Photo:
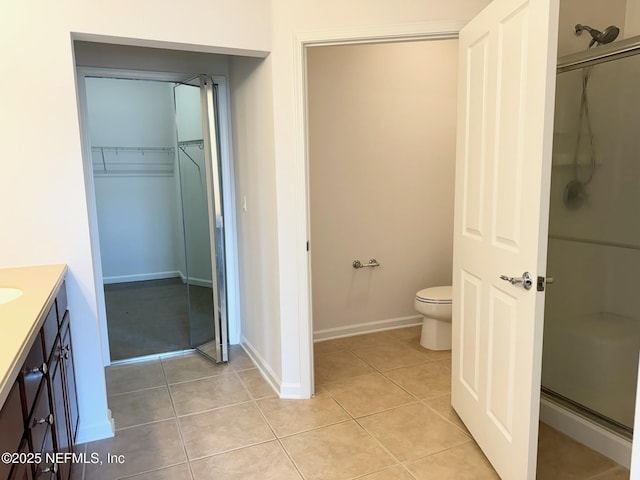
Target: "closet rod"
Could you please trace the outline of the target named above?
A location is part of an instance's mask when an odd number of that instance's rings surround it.
[[[115,151],[116,153],[120,151],[124,152],[131,151],[142,152],[140,153],[149,152],[164,152],[169,153],[174,152],[174,147],[139,147],[117,146],[92,146],[92,150],[109,151]]]
[[[186,146],[203,146],[204,144],[203,138],[202,139],[198,140],[179,141],[177,145],[181,147]]]

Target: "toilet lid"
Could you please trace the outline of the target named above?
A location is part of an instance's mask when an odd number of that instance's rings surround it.
[[[442,304],[452,304],[452,286],[439,286],[437,287],[432,287],[421,290],[416,294],[416,299],[421,302],[425,303]]]

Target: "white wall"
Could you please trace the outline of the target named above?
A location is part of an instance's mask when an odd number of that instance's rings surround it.
[[[272,383],[279,389],[282,382],[281,329],[279,302],[278,245],[278,221],[276,207],[275,168],[273,129],[272,71],[270,58],[256,59],[235,57],[230,60],[230,84],[233,142],[236,180],[236,197],[240,278],[242,333],[242,343],[249,349],[268,375]]]
[[[378,328],[395,325],[400,318],[420,316],[413,309],[414,294],[425,287],[451,284],[457,75],[457,40],[450,40],[319,47],[310,47],[307,59],[311,243],[314,333],[318,336],[332,336],[349,333],[359,324],[379,321]],[[355,258],[365,263],[374,257],[382,264],[379,268],[354,270],[351,265]]]
[[[275,170],[278,230],[277,234],[278,248],[279,292],[282,356],[282,389],[293,396],[310,390],[307,368],[311,361],[306,348],[308,326],[300,324],[307,321],[309,310],[306,286],[308,271],[306,260],[306,246],[307,236],[305,186],[298,181],[304,169],[304,158],[300,156],[302,139],[297,128],[302,119],[301,104],[296,103],[297,80],[304,73],[295,69],[299,35],[342,32],[346,36],[355,37],[368,30],[379,29],[391,35],[408,27],[417,28],[422,22],[467,22],[488,4],[489,0],[466,0],[451,2],[436,0],[405,0],[390,2],[383,0],[355,0],[347,2],[332,0],[322,2],[307,0],[272,0],[272,26],[273,30],[271,64],[273,75],[273,115],[275,142]]]
[[[11,266],[53,263],[67,263],[69,267],[67,282],[78,380],[80,416],[80,442],[100,437],[111,432],[107,409],[96,296],[81,146],[72,43],[72,36],[128,44],[215,53],[259,53],[271,49],[270,8],[269,1],[184,0],[177,9],[175,4],[144,0],[133,2],[118,0],[111,2],[76,0],[62,0],[54,3],[4,2],[0,3],[0,42],[2,57],[0,88],[3,93],[0,138],[4,147],[0,168],[0,203],[12,207],[0,209],[0,265]]]
[[[182,225],[177,211],[178,197],[174,152],[164,153],[132,151],[116,152],[112,150],[99,151],[94,148],[92,152],[95,166],[94,180],[100,239],[102,270],[105,283],[134,281],[175,276],[181,269],[180,252]],[[172,84],[163,82],[139,81],[87,77],[86,82],[91,146],[150,147],[173,147],[175,143],[175,129]],[[170,163],[171,174],[161,175],[152,173],[121,174],[101,172],[102,154],[109,169],[119,167],[120,161],[135,164],[145,162],[143,169],[156,163]]]

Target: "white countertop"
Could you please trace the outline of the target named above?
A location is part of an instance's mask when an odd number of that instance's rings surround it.
[[[55,299],[55,294],[62,283],[67,270],[66,264],[9,268],[0,268],[0,287],[7,287],[18,288],[24,292],[21,296],[5,304],[0,304],[0,406],[3,404],[24,362],[35,337],[42,325]]]

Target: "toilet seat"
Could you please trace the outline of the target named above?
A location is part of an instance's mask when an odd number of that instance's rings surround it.
[[[427,304],[442,305],[452,304],[452,286],[439,286],[437,287],[432,287],[421,290],[416,294],[416,301]]]

